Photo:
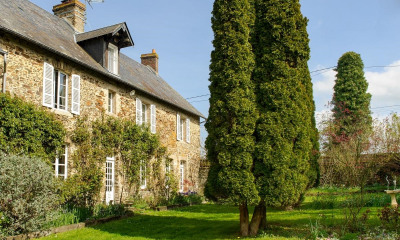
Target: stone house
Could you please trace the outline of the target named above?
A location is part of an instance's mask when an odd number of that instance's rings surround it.
[[[138,124],[149,124],[151,131],[159,135],[163,145],[167,147],[169,155],[173,160],[172,169],[177,176],[180,191],[197,191],[199,187],[198,176],[200,156],[200,119],[205,117],[158,75],[158,54],[154,51],[148,54],[143,54],[139,63],[120,52],[121,48],[132,47],[134,43],[126,23],[121,23],[84,33],[86,5],[78,0],[64,0],[53,8],[54,15],[44,10],[27,0],[0,0],[0,73],[2,91],[34,103],[56,114],[57,118],[63,122],[67,130],[71,130],[79,116],[86,116],[90,119],[95,119],[104,114],[134,121]],[[102,192],[102,199],[107,202],[117,200],[122,183],[116,171],[119,165],[118,157],[111,156],[104,161],[106,183]],[[66,179],[72,172],[69,156],[73,153],[74,147],[67,138],[64,153],[54,160],[55,175]],[[146,191],[146,176],[141,176],[143,180],[141,188]]]

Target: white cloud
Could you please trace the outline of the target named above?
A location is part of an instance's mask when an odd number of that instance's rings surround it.
[[[369,91],[372,95],[371,108],[377,107],[388,106],[398,104],[400,104],[400,60],[391,64],[392,67],[385,67],[382,72],[378,72],[366,71],[365,76],[369,84],[368,93]]]

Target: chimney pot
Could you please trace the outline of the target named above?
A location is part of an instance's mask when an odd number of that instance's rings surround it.
[[[146,54],[142,54],[141,57],[141,63],[144,65],[152,67],[155,71],[156,72],[158,73],[158,61],[159,57],[154,48],[152,51],[152,53]]]

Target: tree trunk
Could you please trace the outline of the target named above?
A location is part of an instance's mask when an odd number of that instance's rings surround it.
[[[266,222],[266,212],[265,203],[262,199],[256,207],[255,207],[251,221],[249,229],[249,235],[252,236],[256,236],[260,228],[265,228]],[[263,224],[263,226],[260,225]]]
[[[266,206],[264,201],[263,204],[264,202],[262,209],[262,216],[260,224],[259,229],[264,230],[267,228],[267,223],[266,210]]]
[[[245,236],[244,237],[248,236],[249,232],[249,215],[248,210],[247,203],[241,203],[243,204],[239,205],[240,215],[240,232],[241,236]]]

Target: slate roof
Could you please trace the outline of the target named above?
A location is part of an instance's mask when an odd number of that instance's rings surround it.
[[[65,21],[44,10],[27,0],[0,0],[0,30],[8,32],[72,61],[73,61],[85,67],[100,73],[109,78],[132,87],[136,90],[144,92],[155,98],[170,104],[194,115],[204,118],[205,117],[156,73],[152,69],[137,62],[120,53],[120,76],[114,75],[104,68],[98,63],[82,48],[76,42],[76,36],[73,28]],[[110,31],[115,25],[101,29],[101,31]]]

